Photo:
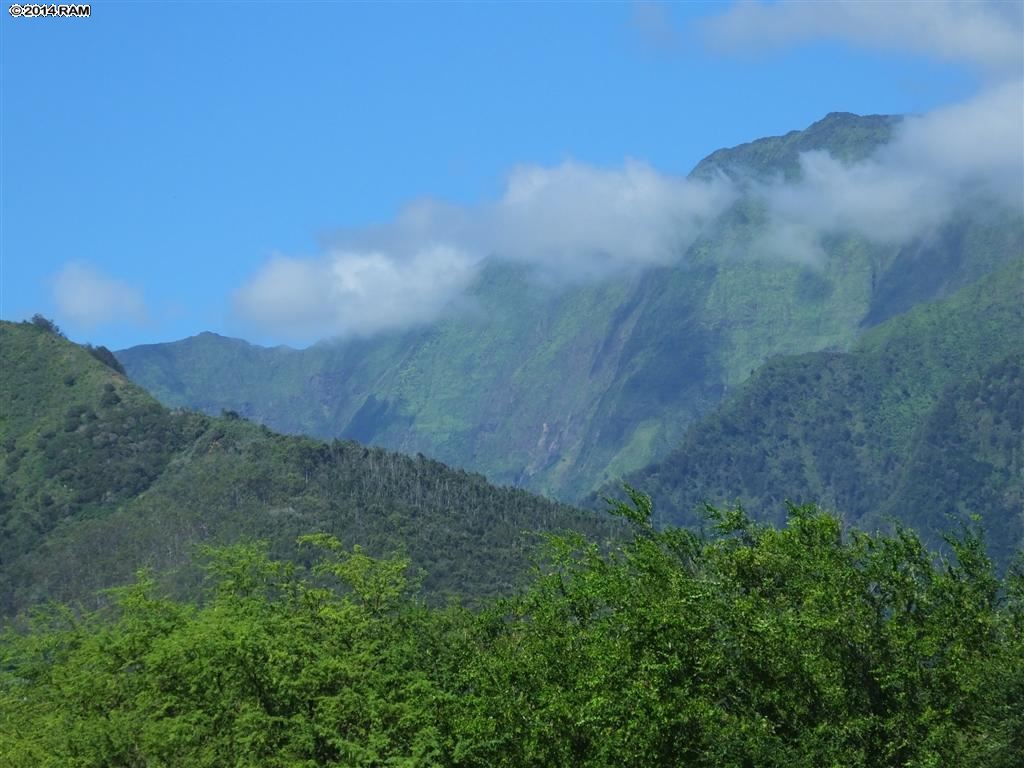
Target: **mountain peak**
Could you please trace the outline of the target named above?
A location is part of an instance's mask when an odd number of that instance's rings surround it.
[[[767,137],[733,147],[716,150],[699,163],[690,174],[692,178],[708,178],[721,173],[732,179],[772,177],[780,174],[789,179],[796,178],[799,173],[799,155],[807,151],[823,150],[846,162],[854,162],[868,157],[891,138],[893,128],[903,117],[898,115],[860,115],[849,112],[830,112],[803,130],[792,131],[784,135]]]
[[[825,117],[815,123],[815,124],[822,123],[829,121],[844,121],[860,119],[864,116],[855,113],[843,111],[834,111],[826,114]],[[877,116],[868,116],[872,118]]]

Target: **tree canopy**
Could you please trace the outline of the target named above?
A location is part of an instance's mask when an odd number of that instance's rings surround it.
[[[528,586],[513,598],[492,600],[479,610],[425,607],[403,557],[375,559],[324,534],[301,537],[310,567],[273,559],[258,541],[206,550],[207,593],[189,603],[161,597],[149,574],[115,593],[113,606],[91,614],[54,606],[9,626],[0,644],[0,763],[13,766],[676,766],[1017,766],[1024,747],[1024,579],[1018,567],[997,579],[976,530],[951,538],[952,557],[932,556],[911,531],[878,536],[844,530],[838,519],[812,506],[791,506],[784,529],[763,528],[739,510],[710,511],[710,534],[650,527],[650,500],[636,492],[616,510],[631,521],[633,535],[613,549],[578,534],[547,536]]]

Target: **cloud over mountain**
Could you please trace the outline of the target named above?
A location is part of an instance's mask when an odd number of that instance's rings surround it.
[[[796,183],[779,182],[758,185],[754,193],[763,200],[769,215],[769,231],[760,244],[767,254],[812,262],[820,257],[820,237],[830,234],[856,234],[879,243],[897,244],[926,235],[944,222],[956,206],[973,203],[1001,205],[1020,211],[1024,203],[1024,85],[1019,81],[994,86],[965,103],[942,108],[926,115],[906,118],[897,128],[893,140],[861,163],[845,164],[824,152],[807,152],[800,157],[801,179]]]
[[[308,341],[331,336],[368,336],[380,332],[406,328],[434,320],[449,301],[465,289],[475,274],[476,262],[455,248],[440,245],[425,248],[402,260],[381,251],[334,251],[317,259],[300,259],[281,256],[275,257],[238,291],[235,297],[235,309],[242,319],[288,340]]]
[[[410,205],[389,225],[339,233],[325,256],[308,259],[276,257],[258,271],[235,296],[235,309],[244,321],[288,338],[299,339],[327,336],[364,336],[429,322],[468,287],[484,259],[494,258],[528,264],[548,279],[568,282],[597,279],[679,259],[701,230],[735,199],[736,191],[726,180],[698,181],[661,174],[642,162],[627,161],[621,169],[602,169],[568,161],[555,167],[523,166],[512,171],[500,199],[473,206],[455,206],[427,199]]]
[[[970,100],[904,119],[889,143],[861,162],[847,164],[823,151],[802,154],[799,180],[690,179],[663,174],[643,162],[627,160],[620,168],[599,168],[571,161],[555,166],[522,165],[512,171],[499,198],[464,207],[428,199],[409,204],[390,224],[338,233],[325,254],[314,258],[276,257],[258,270],[235,295],[236,315],[276,337],[304,340],[334,336],[364,336],[430,322],[471,285],[483,261],[492,258],[526,264],[545,279],[562,283],[595,280],[680,260],[701,231],[741,195],[752,195],[762,203],[769,222],[753,246],[756,255],[817,264],[822,257],[822,238],[832,234],[855,234],[883,244],[899,244],[928,234],[944,222],[956,206],[971,203],[1024,207],[1024,104],[1021,8],[1013,4],[940,2],[918,3],[740,3],[701,25],[707,40],[726,49],[775,47],[822,39],[900,50],[968,63],[990,74],[982,91]],[[639,6],[639,18],[663,31],[670,22],[661,6]]]
[[[86,329],[91,329],[107,324],[125,322],[140,324],[147,319],[146,307],[141,292],[126,282],[105,275],[89,264],[75,261],[67,263],[54,277],[52,283],[52,296],[59,318]]]

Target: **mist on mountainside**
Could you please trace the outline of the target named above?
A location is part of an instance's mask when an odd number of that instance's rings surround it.
[[[688,251],[740,197],[756,205],[765,217],[765,227],[746,254],[823,267],[827,238],[857,236],[877,246],[898,247],[935,235],[957,210],[974,205],[1021,210],[1024,142],[1017,107],[1024,97],[1020,80],[994,86],[968,101],[920,116],[885,120],[892,133],[882,145],[849,135],[842,144],[800,150],[781,163],[719,163],[714,155],[688,177],[672,177],[634,159],[618,169],[595,168],[569,161],[553,167],[523,166],[511,171],[500,199],[474,206],[458,206],[424,198],[406,207],[395,221],[375,228],[334,233],[323,257],[274,257],[236,293],[235,306],[241,318],[263,333],[284,340],[312,341],[334,337],[362,337],[431,323],[466,294],[489,259],[527,265],[539,283],[562,285],[628,276],[646,268],[684,263]]]
[[[297,350],[256,348],[210,336],[118,353],[132,376],[167,404],[200,408],[212,413],[228,407],[282,431],[353,438],[401,451],[419,452],[570,501],[670,453],[694,421],[710,411],[770,356],[850,347],[865,329],[924,302],[947,296],[1021,252],[1024,228],[1014,176],[1021,177],[1021,158],[1009,103],[1020,96],[1018,85],[995,88],[968,103],[920,117],[830,115],[806,129],[714,152],[686,178],[669,179],[640,164],[601,173],[575,165],[518,171],[501,202],[477,208],[417,204],[391,226],[337,235],[339,253],[354,255],[375,242],[373,256],[282,261],[254,283],[253,306],[268,314],[297,305],[320,330],[333,326],[321,309],[344,308],[372,325],[380,318],[390,328]],[[415,251],[425,241],[444,251],[444,268],[432,268],[429,254]],[[363,312],[359,302],[331,291],[347,285],[373,306]],[[419,315],[412,329],[400,331],[394,311]],[[390,252],[410,254],[413,274],[387,256]],[[390,285],[430,294],[419,299],[393,295]],[[420,272],[460,283],[442,291]]]

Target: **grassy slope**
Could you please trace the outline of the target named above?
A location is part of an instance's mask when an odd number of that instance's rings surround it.
[[[402,547],[425,573],[425,587],[436,596],[492,594],[508,590],[523,568],[531,530],[573,528],[608,531],[606,521],[507,487],[497,489],[479,476],[456,471],[422,457],[412,458],[347,442],[324,443],[313,439],[277,435],[244,419],[168,411],[143,391],[72,343],[26,324],[1,323],[0,328],[0,402],[5,403],[0,414],[0,610],[5,612],[45,598],[74,599],[127,579],[143,564],[163,571],[183,568],[197,542],[229,541],[242,536],[270,537],[279,554],[292,555],[291,543],[298,534],[324,530],[378,553]],[[197,571],[185,569],[168,578],[180,590],[188,590],[198,579]]]
[[[490,478],[573,499],[609,480],[669,454],[691,422],[708,412],[770,356],[850,346],[864,328],[918,302],[945,295],[994,267],[1024,244],[1020,218],[963,216],[943,230],[905,248],[881,248],[848,236],[826,242],[827,260],[815,267],[757,257],[765,215],[753,201],[742,201],[715,223],[675,267],[654,270],[643,276],[558,290],[536,284],[521,269],[493,265],[484,272],[474,295],[476,308],[422,330],[368,341],[318,345],[305,351],[259,349],[208,334],[173,344],[132,348],[118,354],[131,376],[167,404],[186,404],[215,413],[227,407],[282,431],[353,438],[407,452],[422,452],[449,463],[483,472]],[[895,119],[835,114],[804,130],[714,153],[694,170],[696,176],[720,172],[738,176],[794,174],[800,152],[825,148],[847,160],[861,159],[890,136]]]
[[[923,305],[868,332],[853,351],[812,353],[771,359],[729,402],[689,430],[683,442],[666,460],[629,476],[629,482],[652,493],[661,512],[676,522],[695,523],[702,503],[740,500],[753,514],[770,519],[783,513],[783,500],[824,502],[857,522],[876,521],[889,515],[933,531],[948,524],[947,513],[979,513],[999,541],[1002,556],[1022,540],[1020,489],[1022,442],[1018,367],[1024,347],[1024,260],[1018,258],[997,272],[943,301]]]

